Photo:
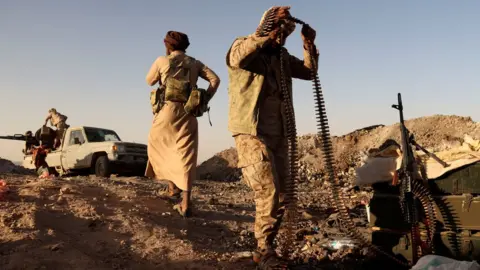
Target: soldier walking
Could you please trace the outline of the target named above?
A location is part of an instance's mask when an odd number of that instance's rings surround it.
[[[196,171],[198,151],[198,123],[195,115],[189,113],[187,109],[192,99],[192,89],[196,88],[198,78],[202,78],[210,83],[202,102],[207,103],[212,98],[220,84],[220,79],[212,70],[200,61],[186,54],[186,50],[190,43],[187,35],[181,32],[169,31],[164,39],[167,55],[158,57],[152,65],[146,77],[146,82],[151,86],[157,83],[161,86],[158,91],[163,91],[162,100],[155,100],[152,104],[156,109],[153,123],[148,137],[148,164],[145,176],[161,180],[167,180],[169,184],[168,195],[172,200],[182,196],[182,202],[173,207],[183,216],[188,217],[191,213],[191,193],[192,183],[196,176]]]

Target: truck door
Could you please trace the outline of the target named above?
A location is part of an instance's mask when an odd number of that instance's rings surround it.
[[[66,143],[66,149],[64,149],[64,153],[63,157],[66,162],[68,169],[78,169],[87,167],[91,164],[87,164],[84,143],[85,145],[85,139],[82,130],[79,130],[72,130],[68,139]]]

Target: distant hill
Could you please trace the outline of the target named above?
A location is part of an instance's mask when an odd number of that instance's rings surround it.
[[[19,164],[21,164],[21,162],[12,162],[8,160],[1,158],[0,159],[0,174],[8,173],[21,174],[32,174],[33,170],[31,170],[27,169],[20,165],[16,165]]]

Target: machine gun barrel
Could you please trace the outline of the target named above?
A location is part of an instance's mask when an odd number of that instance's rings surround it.
[[[10,140],[25,141],[27,140],[27,137],[25,135],[21,134],[16,134],[14,135],[0,136],[0,139]]]
[[[402,94],[398,93],[398,105],[393,105],[391,106],[399,111],[400,120],[401,138],[402,151],[403,155],[402,164],[403,169],[407,172],[413,172],[414,168],[414,165],[415,161],[412,148],[410,145],[410,138],[408,129],[406,127],[404,122],[403,107],[401,95]]]

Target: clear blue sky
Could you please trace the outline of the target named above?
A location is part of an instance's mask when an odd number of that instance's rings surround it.
[[[227,129],[228,101],[227,91],[228,79],[225,63],[225,54],[235,37],[253,33],[264,11],[272,5],[292,5],[291,14],[306,21],[317,30],[317,41],[320,51],[319,75],[323,86],[331,130],[335,134],[342,134],[361,127],[374,124],[390,124],[397,121],[397,112],[390,107],[396,100],[397,91],[403,93],[406,118],[437,114],[453,114],[470,116],[475,120],[479,120],[480,26],[480,1],[469,0],[459,1],[432,0],[418,1],[332,1],[226,1],[192,1],[124,1],[102,0],[63,1],[1,0],[0,5],[0,134],[22,133],[29,129],[34,131],[41,126],[49,108],[53,107],[69,117],[68,123],[72,125],[86,125],[115,129],[124,140],[146,143],[152,118],[149,102],[149,88],[145,82],[145,75],[156,57],[165,53],[163,38],[168,29],[188,33],[191,43],[187,53],[201,60],[216,72],[222,81],[219,89],[211,104],[213,128],[209,126],[207,116],[200,119],[200,161],[234,144]],[[299,134],[316,132],[311,82],[294,81],[294,100]],[[21,161],[21,143],[0,140],[0,156]],[[300,28],[296,29],[285,45],[292,54],[302,58]]]

